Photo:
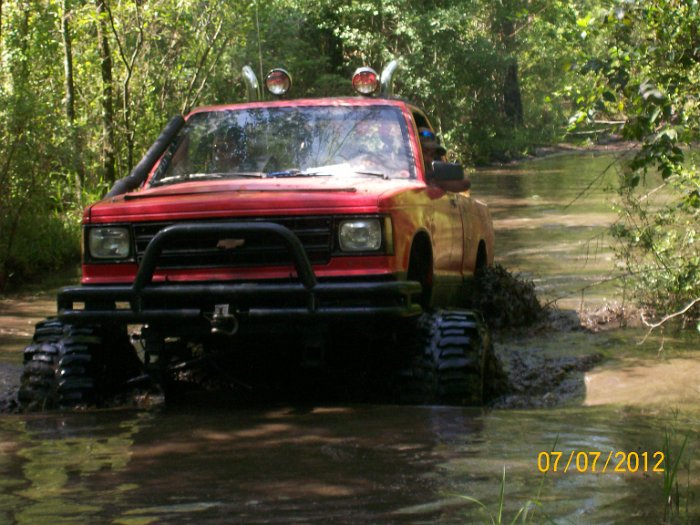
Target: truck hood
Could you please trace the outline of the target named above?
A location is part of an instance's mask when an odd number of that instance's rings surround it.
[[[398,179],[386,180],[370,176],[346,178],[316,176],[307,178],[271,179],[251,180],[197,181],[145,189],[100,201],[85,211],[84,221],[94,223],[233,217],[343,213],[369,213],[376,212],[390,204],[392,197],[406,190],[414,190],[425,185],[416,180]]]

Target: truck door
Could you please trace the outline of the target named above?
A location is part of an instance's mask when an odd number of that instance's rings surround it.
[[[462,209],[460,203],[460,195],[429,185],[428,192],[433,213],[429,226],[433,240],[433,266],[435,278],[445,285],[459,285],[462,280],[463,256],[464,243],[463,236]],[[423,129],[434,129],[421,109],[412,106],[412,114],[416,131]],[[423,155],[421,150],[416,157],[423,162]]]

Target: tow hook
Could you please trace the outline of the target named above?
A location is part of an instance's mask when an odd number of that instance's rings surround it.
[[[234,315],[228,312],[230,308],[228,304],[220,304],[214,306],[214,312],[211,318],[209,318],[211,325],[211,333],[232,336],[238,331],[239,325],[238,321]]]

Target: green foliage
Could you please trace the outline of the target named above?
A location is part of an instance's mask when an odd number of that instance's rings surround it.
[[[12,282],[23,282],[41,279],[49,273],[63,269],[67,263],[77,263],[79,251],[79,221],[66,221],[63,217],[52,214],[47,214],[45,209],[39,208],[32,210],[34,214],[31,220],[24,220],[18,223],[14,233],[16,237],[11,253],[4,257],[4,268],[8,280]],[[14,226],[4,220],[0,220],[0,227],[5,232]]]
[[[680,309],[696,297],[700,284],[700,254],[697,243],[698,227],[698,212],[697,193],[700,186],[700,174],[695,168],[674,168],[675,173],[666,177],[665,181],[650,175],[645,182],[656,179],[658,183],[655,189],[649,190],[638,170],[625,172],[621,177],[619,193],[620,199],[619,209],[620,219],[611,232],[618,241],[617,251],[629,275],[629,282],[642,306],[663,312]]]
[[[679,471],[684,455],[689,456],[686,452],[689,437],[686,433],[681,443],[675,425],[679,412],[673,412],[674,421],[664,434],[664,440],[662,449],[664,456],[663,487],[663,523],[689,523],[687,504],[691,496],[689,488],[683,495],[686,501],[686,507],[682,509],[681,504],[682,496],[678,480]],[[689,462],[687,457],[685,466],[689,469]]]
[[[639,142],[641,146],[619,179],[618,200],[619,221],[611,230],[618,242],[617,250],[628,276],[627,280],[642,306],[663,312],[680,309],[697,297],[700,286],[700,252],[697,241],[700,230],[700,174],[692,162],[686,159],[686,150],[682,147],[697,140],[700,127],[700,105],[697,98],[697,86],[700,79],[700,5],[691,1],[669,2],[664,0],[617,3],[598,10],[596,20],[587,22],[593,33],[610,44],[586,56],[585,70],[588,88],[579,87],[578,110],[571,123],[578,126],[603,118],[621,119],[620,131],[626,138]]]

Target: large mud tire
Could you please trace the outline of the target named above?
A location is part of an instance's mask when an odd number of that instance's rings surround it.
[[[494,391],[492,383],[498,367],[488,329],[481,315],[477,312],[465,310],[441,310],[435,312],[424,314],[418,319],[414,332],[414,350],[409,367],[402,370],[400,381],[400,400],[405,403],[471,406],[483,405]]]
[[[127,380],[140,375],[141,363],[129,341],[125,328],[115,327],[83,326],[65,324],[55,319],[48,319],[37,324],[32,344],[24,349],[24,365],[18,397],[21,409],[27,411],[82,408],[103,406],[106,400],[123,390]]]

